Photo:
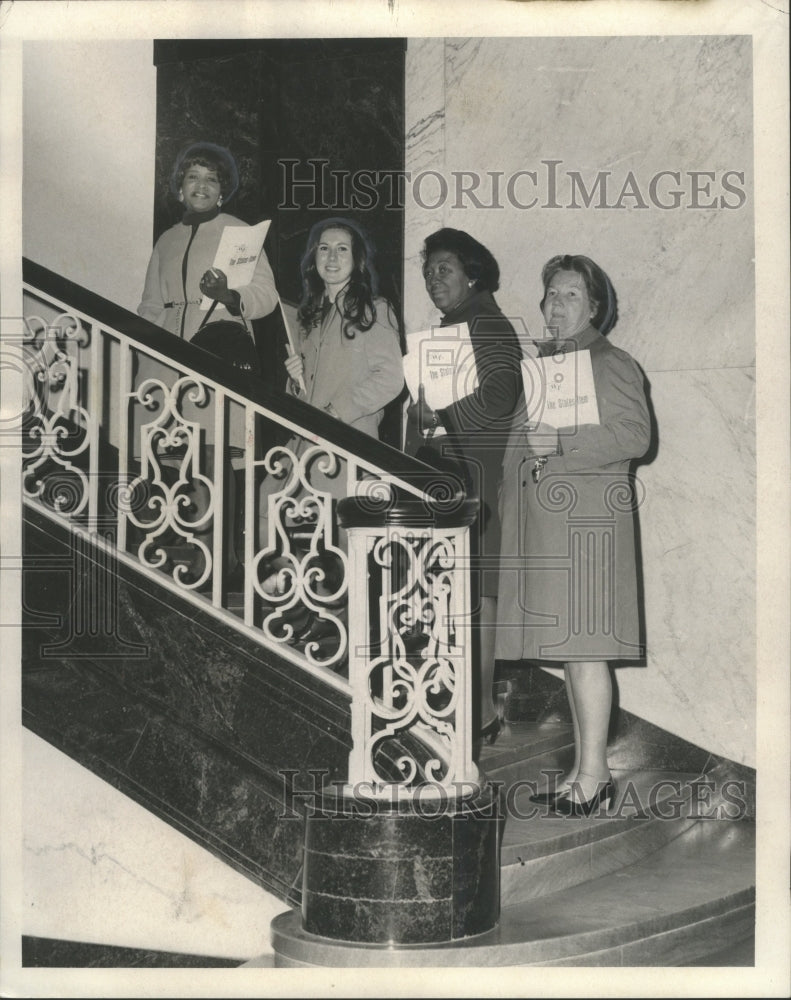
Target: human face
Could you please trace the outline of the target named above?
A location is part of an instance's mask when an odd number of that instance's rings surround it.
[[[348,282],[354,267],[351,233],[342,228],[328,228],[321,235],[316,249],[315,260],[317,271],[323,281],[329,298],[334,301],[336,295]]]
[[[432,253],[424,264],[423,275],[427,291],[435,306],[444,314],[456,307],[472,294],[472,288],[461,261],[454,252],[440,250]]]
[[[221,185],[217,172],[209,167],[194,165],[189,167],[184,177],[181,188],[180,199],[188,210],[200,213],[211,211],[220,201],[221,191]]]
[[[581,274],[571,270],[562,270],[555,273],[546,290],[543,311],[547,326],[552,328],[556,337],[561,338],[573,337],[587,326],[595,314],[596,308],[589,298],[584,280]]]

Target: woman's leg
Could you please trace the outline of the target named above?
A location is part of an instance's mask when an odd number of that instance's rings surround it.
[[[607,758],[607,737],[612,704],[612,682],[608,663],[604,661],[570,662],[566,664],[566,677],[571,689],[577,724],[575,728],[575,740],[578,760],[575,787],[572,791],[571,798],[586,801],[594,796],[601,782],[609,780],[610,774]]]
[[[566,774],[558,781],[557,788],[568,786],[575,781],[580,768],[580,728],[573,688],[569,674],[568,665],[565,665],[564,671],[566,692],[572,719],[575,752],[573,764]]]

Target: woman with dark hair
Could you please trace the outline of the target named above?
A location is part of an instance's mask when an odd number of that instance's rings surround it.
[[[226,274],[213,266],[225,226],[244,227],[246,223],[222,210],[237,192],[239,177],[236,163],[228,148],[204,141],[187,145],[176,158],[170,178],[170,192],[183,206],[182,220],[162,234],[155,244],[148,266],[142,298],[137,311],[143,317],[179,337],[191,341],[207,321],[218,325],[203,329],[228,352],[227,359],[241,368],[257,369],[257,358],[248,321],[268,315],[278,303],[273,275],[265,253],[260,252],[251,281],[237,290],[229,289]],[[226,457],[226,508],[235,514],[226,518],[226,583],[239,564],[236,549],[241,543],[241,490],[237,490],[236,477],[241,475],[245,437],[242,408],[233,405],[229,418],[230,459]],[[186,489],[193,506],[191,532],[209,549],[213,519],[205,516],[211,502],[211,491],[202,477],[195,477]],[[205,408],[188,397],[181,401],[183,416],[201,423],[205,470],[211,476],[214,466],[214,424]],[[162,379],[161,369],[147,357],[140,358],[136,381],[141,384],[149,375]],[[191,572],[206,586],[210,585],[205,557],[197,556]],[[204,296],[214,302],[206,309],[199,308]]]
[[[349,219],[331,218],[313,226],[300,265],[304,292],[298,309],[299,331],[298,351],[288,357],[286,365],[290,379],[288,391],[346,423],[376,437],[386,404],[400,394],[403,384],[403,371],[397,322],[388,303],[377,295],[377,279],[370,242],[361,228]]]
[[[588,351],[599,419],[576,420],[576,406],[568,406],[569,420],[544,422],[532,412],[528,423],[524,411],[515,424],[505,455],[502,498],[503,552],[516,554],[516,565],[502,561],[497,653],[501,659],[539,661],[563,666],[575,737],[575,758],[569,771],[551,788],[537,792],[532,798],[567,816],[586,816],[613,798],[615,790],[607,759],[607,736],[612,703],[610,661],[643,658],[635,546],[635,487],[630,463],[645,454],[650,442],[650,419],[642,373],[631,356],[604,339],[617,320],[616,295],[605,272],[589,258],[579,255],[558,255],[544,265],[542,308],[549,336],[537,345],[539,353],[557,363],[559,377],[582,377]],[[581,387],[577,393],[578,406],[586,403]]]
[[[376,438],[386,404],[399,395],[405,382],[397,321],[386,299],[378,297],[372,247],[363,229],[350,219],[332,218],[313,225],[300,265],[303,293],[297,314],[299,325],[297,349],[285,360],[289,379],[286,391],[350,425]],[[342,462],[331,466],[313,462],[310,471],[310,486],[320,493],[328,493],[333,501],[347,496],[348,488]],[[269,528],[269,496],[283,489],[284,479],[268,474],[262,482],[259,498],[259,537],[261,547],[277,548],[277,540]],[[295,561],[277,554],[266,560],[262,588],[270,597],[285,592],[294,582],[286,573]],[[320,637],[323,629],[332,635],[333,629],[318,619],[308,617],[308,625],[294,640],[303,643]],[[307,438],[295,437],[288,442],[287,449],[298,459],[312,443]],[[322,570],[333,580],[334,563],[328,559]],[[328,586],[320,582],[314,587],[319,594]]]
[[[264,251],[260,254],[253,277],[249,284],[237,290],[228,289],[226,274],[212,266],[222,233],[226,226],[245,226],[245,222],[222,210],[237,191],[239,180],[235,160],[228,149],[210,142],[197,142],[189,145],[177,156],[170,179],[170,192],[184,207],[181,221],[163,233],[156,243],[147,270],[142,299],[137,311],[144,318],[185,339],[191,339],[206,318],[208,312],[199,308],[204,295],[216,303],[211,316],[212,321],[233,321],[244,327],[245,321],[266,316],[274,309],[278,301],[273,275]]]
[[[423,392],[409,410],[408,417],[422,428],[443,427],[448,436],[440,439],[445,456],[458,459],[466,475],[468,492],[480,499],[479,515],[471,531],[473,606],[476,610],[479,675],[479,696],[475,701],[478,738],[492,744],[500,732],[500,720],[493,692],[500,541],[500,520],[498,514],[498,494],[504,450],[513,417],[522,396],[521,349],[514,328],[501,311],[492,295],[499,287],[499,265],[489,250],[466,232],[445,227],[426,238],[422,252],[424,284],[432,301],[442,314],[441,327],[468,324],[478,379],[477,387],[441,410],[434,411],[426,404]]]

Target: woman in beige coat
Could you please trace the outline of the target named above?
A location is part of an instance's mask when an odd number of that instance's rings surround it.
[[[313,227],[301,265],[303,294],[298,313],[300,328],[298,351],[287,359],[286,365],[290,378],[289,391],[340,420],[376,437],[386,404],[399,395],[403,386],[403,371],[397,322],[387,302],[376,296],[376,279],[367,238],[353,222],[343,219],[330,219]]]
[[[563,666],[575,737],[575,760],[569,772],[552,788],[533,797],[565,815],[584,816],[612,798],[615,791],[607,760],[606,743],[612,700],[610,661],[643,657],[635,548],[635,485],[629,465],[648,450],[651,426],[642,373],[631,357],[604,338],[616,321],[616,297],[607,275],[590,259],[576,254],[553,257],[543,268],[544,295],[541,306],[550,336],[539,345],[539,352],[559,362],[557,372],[575,372],[575,355],[589,351],[599,422],[578,423],[570,416],[566,426],[520,418],[511,434],[504,461],[502,505],[503,536],[497,647],[497,659],[542,661]]]
[[[299,329],[295,351],[287,358],[288,392],[335,418],[376,438],[386,404],[399,395],[404,383],[401,347],[396,319],[387,301],[376,296],[377,282],[370,245],[363,231],[352,220],[331,218],[313,226],[301,264],[303,294],[298,311]],[[349,493],[344,463],[313,460],[307,473],[312,491],[329,494],[333,503]],[[259,531],[262,547],[271,550],[276,544],[269,521],[269,497],[283,489],[285,480],[269,474],[261,485]],[[293,558],[278,556],[267,560],[266,576],[262,584],[265,594],[276,595],[289,586],[289,578],[283,573],[293,566]],[[312,443],[306,438],[294,437],[285,446],[297,462]]]

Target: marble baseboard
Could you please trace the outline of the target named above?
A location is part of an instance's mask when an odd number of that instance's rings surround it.
[[[218,969],[239,967],[241,963],[235,960],[146,949],[130,948],[57,939],[22,936],[22,968],[89,968],[100,969],[193,968]]]

